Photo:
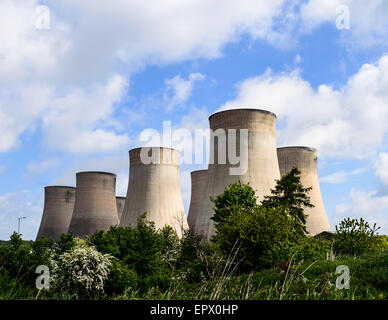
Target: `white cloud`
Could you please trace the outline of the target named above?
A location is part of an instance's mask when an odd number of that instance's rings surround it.
[[[367,171],[369,169],[365,168],[362,168],[350,171],[341,170],[320,178],[320,182],[327,183],[335,184],[339,184],[343,183],[347,181],[349,176],[356,175],[360,174]]]
[[[284,125],[278,131],[278,141],[280,145],[305,145],[318,148],[321,156],[340,157],[354,157],[359,158],[373,156],[382,146],[385,135],[388,131],[386,124],[388,120],[388,90],[388,55],[381,57],[377,63],[363,65],[356,74],[349,78],[346,84],[338,90],[329,85],[323,84],[314,89],[309,82],[302,79],[298,70],[288,73],[273,74],[269,69],[261,76],[248,79],[238,85],[238,93],[235,100],[227,102],[221,109],[244,107],[251,107],[265,109],[275,112]]]
[[[53,185],[63,185],[76,186],[76,173],[84,171],[96,171],[109,172],[113,173],[117,175],[116,188],[116,194],[122,196],[126,196],[128,184],[129,168],[129,156],[125,151],[123,154],[101,157],[90,157],[90,156],[86,159],[78,159],[72,167],[64,172],[61,176],[53,180],[50,184]]]
[[[167,103],[167,111],[169,111],[175,107],[181,105],[187,101],[187,100],[192,94],[194,87],[195,82],[199,82],[204,80],[205,76],[200,73],[191,73],[187,80],[183,79],[180,75],[178,75],[170,79],[165,79],[166,88],[168,92],[172,92],[172,95],[166,94],[164,95],[164,99]]]
[[[381,183],[385,186],[388,186],[388,153],[384,152],[380,152],[382,153],[379,153],[378,157],[374,164],[376,175]]]
[[[27,172],[30,174],[40,174],[45,172],[50,169],[58,167],[60,164],[61,163],[59,159],[55,158],[53,159],[48,159],[38,162],[34,161],[30,162],[27,166]]]
[[[388,22],[387,18],[388,12],[388,2],[384,0],[371,0],[367,1],[361,0],[310,0],[301,6],[300,12],[301,24],[303,31],[309,31],[325,23],[329,23],[336,27],[336,18],[340,15],[336,10],[341,6],[346,6],[349,10],[350,26],[350,30],[342,30],[341,37],[342,41],[352,44],[356,46],[386,45],[386,40],[388,33]]]
[[[364,218],[371,225],[376,224],[382,228],[379,231],[380,234],[388,234],[388,196],[377,196],[377,192],[373,191],[366,192],[356,189],[352,189],[344,201],[336,206],[336,210],[335,223],[338,224],[338,222],[345,218]]]

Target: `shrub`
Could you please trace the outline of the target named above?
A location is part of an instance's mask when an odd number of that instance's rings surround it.
[[[56,259],[52,261],[51,284],[55,290],[59,292],[64,297],[79,299],[88,299],[96,297],[104,292],[104,283],[107,279],[110,270],[112,257],[109,255],[100,253],[93,247],[87,246],[83,240],[78,239],[76,246],[69,251],[64,252]]]
[[[109,231],[105,232],[100,231],[96,233],[88,238],[88,243],[95,246],[97,250],[103,253],[109,254],[120,260],[127,269],[135,272],[137,276],[137,287],[142,291],[148,290],[149,288],[157,286],[163,289],[168,287],[171,276],[171,273],[179,252],[179,240],[174,230],[170,227],[166,227],[161,230],[156,231],[154,223],[146,221],[144,215],[138,222],[137,228],[112,226]],[[120,279],[120,274],[114,275],[115,270],[124,270],[120,268],[112,271],[110,277]],[[117,283],[116,288],[122,287]]]
[[[9,244],[2,244],[0,247],[0,266],[8,272],[9,276],[28,286],[34,286],[36,277],[35,270],[38,265],[49,265],[50,257],[52,253],[53,240],[49,239],[44,239],[33,242],[22,241],[21,235],[15,232],[11,235]]]
[[[333,247],[335,254],[343,254],[358,255],[369,252],[375,252],[382,248],[382,243],[381,239],[377,234],[377,232],[380,228],[375,224],[371,227],[362,217],[360,220],[347,218],[342,220],[338,226],[336,226],[336,233],[334,239],[334,245]]]
[[[289,259],[296,251],[303,237],[298,231],[299,225],[296,220],[291,218],[282,208],[275,209],[258,206],[252,209],[240,210],[236,210],[222,223],[216,224],[217,232],[213,239],[219,246],[221,251],[227,256],[232,248],[235,247],[239,250],[235,260],[240,262],[240,269],[243,271],[248,271],[276,264],[279,259]]]
[[[112,266],[108,278],[105,285],[105,290],[108,295],[118,295],[124,293],[125,289],[136,288],[137,284],[137,275],[135,271],[121,261],[117,259],[112,259]]]

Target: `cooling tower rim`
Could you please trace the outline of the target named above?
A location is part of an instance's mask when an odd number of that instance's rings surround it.
[[[52,185],[54,186],[45,186],[44,189],[52,189],[56,188],[65,189],[74,189],[75,191],[76,187],[68,186],[56,185]]]
[[[218,115],[222,113],[236,111],[253,111],[267,114],[271,115],[275,117],[275,119],[277,118],[276,114],[270,111],[262,109],[252,108],[233,108],[235,109],[230,109],[218,111],[209,116],[209,122],[211,118]]]
[[[134,152],[140,150],[144,148],[158,149],[163,150],[170,150],[175,151],[179,153],[180,153],[180,151],[176,149],[167,147],[150,146],[146,146],[148,147],[137,147],[130,150],[129,149],[129,153]]]
[[[208,169],[203,169],[199,170],[195,170],[191,172],[191,175],[196,174],[198,174],[208,172]]]
[[[85,174],[93,174],[110,175],[116,177],[116,174],[108,172],[98,171],[84,171],[76,173],[76,177],[77,176]]]
[[[277,150],[283,149],[282,150],[290,149],[294,149],[305,150],[313,152],[317,152],[318,151],[317,149],[313,147],[303,146],[285,146],[281,147],[277,147]]]

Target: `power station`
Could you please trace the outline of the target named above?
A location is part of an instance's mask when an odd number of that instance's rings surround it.
[[[94,233],[98,230],[106,231],[112,226],[119,224],[116,197],[116,175],[111,173],[101,172],[81,172],[76,174],[76,196],[73,214],[68,231],[73,231],[76,236],[83,238]]]
[[[119,222],[120,222],[125,205],[126,198],[124,197],[116,197],[116,202],[117,206],[118,216]]]
[[[37,240],[44,238],[51,238],[58,242],[62,234],[66,234],[68,230],[74,208],[76,188],[63,186],[45,186],[44,207],[41,222],[36,239]]]
[[[209,117],[210,127],[212,131],[210,145],[210,158],[213,163],[209,163],[205,191],[200,211],[194,222],[196,231],[205,240],[209,240],[215,232],[214,223],[210,218],[214,215],[213,204],[210,200],[210,196],[220,195],[230,184],[240,181],[244,184],[248,183],[255,191],[259,202],[275,186],[275,180],[280,178],[279,168],[276,149],[276,115],[268,111],[256,109],[234,109],[215,113]],[[238,166],[234,164],[232,155],[238,156],[239,152],[241,157],[239,166],[246,170],[236,170]]]
[[[277,149],[280,172],[282,176],[286,174],[294,167],[295,167],[301,171],[301,182],[305,188],[312,187],[310,194],[309,192],[310,202],[315,206],[312,208],[305,208],[304,211],[307,216],[306,223],[306,228],[310,235],[314,236],[324,231],[330,231],[330,227],[325,210],[320,190],[318,175],[318,168],[317,164],[318,158],[316,149],[308,147],[300,147],[297,146],[293,147],[282,147]]]
[[[309,195],[314,208],[305,208],[307,219],[306,227],[310,235],[315,235],[330,229],[321,194],[318,178],[317,153],[315,149],[307,147],[286,147],[276,148],[276,115],[269,111],[256,109],[233,109],[214,113],[209,118],[211,132],[210,139],[210,159],[207,170],[200,170],[191,172],[191,200],[187,219],[184,211],[180,183],[180,153],[172,148],[152,147],[135,148],[129,151],[130,169],[127,197],[116,197],[116,174],[104,172],[81,172],[76,174],[76,188],[55,186],[45,188],[45,200],[43,214],[37,240],[44,237],[59,240],[61,234],[72,231],[82,239],[98,230],[107,230],[113,225],[136,226],[139,218],[146,212],[146,219],[155,223],[156,228],[160,229],[167,225],[173,227],[181,237],[182,232],[189,227],[205,241],[210,239],[215,232],[214,223],[211,218],[214,214],[214,206],[209,197],[219,195],[231,184],[240,181],[251,186],[255,190],[258,203],[274,188],[276,181],[295,167],[301,171],[301,182],[306,187],[313,187]]]
[[[200,170],[191,172],[191,197],[189,210],[188,215],[188,224],[191,230],[196,234],[195,222],[200,211],[203,199],[205,195],[205,190],[207,174],[207,170]]]
[[[130,160],[130,172],[127,197],[124,210],[120,224],[122,226],[136,226],[139,218],[146,212],[148,221],[154,221],[156,229],[160,229],[167,225],[172,226],[177,232],[180,237],[184,229],[188,229],[187,219],[185,214],[184,209],[180,186],[180,174],[179,169],[180,153],[176,150],[168,148],[154,147],[145,147],[130,150],[129,154]]]

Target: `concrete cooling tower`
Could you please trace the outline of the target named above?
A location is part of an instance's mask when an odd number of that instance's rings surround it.
[[[318,177],[317,154],[316,149],[305,147],[283,147],[277,149],[280,172],[282,176],[286,174],[294,167],[298,168],[301,172],[301,182],[305,188],[312,187],[312,189],[309,194],[311,203],[315,206],[312,208],[305,208],[305,214],[307,214],[306,224],[306,228],[310,235],[315,235],[325,231],[330,231],[330,227],[324,207],[319,184]]]
[[[122,214],[124,209],[126,198],[124,197],[116,197],[116,201],[118,214],[119,221],[121,220]]]
[[[191,198],[188,216],[188,224],[191,230],[196,234],[195,223],[196,219],[199,213],[203,199],[205,191],[206,184],[207,170],[199,170],[191,172]]]
[[[107,231],[111,226],[118,225],[119,221],[117,208],[115,191],[116,187],[116,175],[111,173],[99,172],[82,172],[76,174],[76,199],[73,213],[68,232],[73,231],[76,236],[83,238],[94,233],[97,230]]]
[[[45,196],[43,214],[36,240],[39,240],[43,238],[51,238],[58,242],[62,234],[66,234],[70,223],[74,207],[76,189],[72,187],[60,186],[49,186],[45,188]]]
[[[210,145],[210,160],[215,159],[209,163],[207,176],[206,189],[200,210],[195,222],[195,228],[197,233],[202,236],[204,240],[209,240],[214,233],[214,222],[210,218],[214,215],[213,204],[210,200],[210,196],[215,196],[220,194],[231,184],[236,182],[240,179],[241,183],[249,183],[251,187],[255,190],[258,201],[262,200],[264,196],[270,194],[270,191],[276,184],[275,180],[280,178],[276,147],[276,132],[275,127],[276,115],[268,111],[255,109],[235,109],[218,112],[209,117],[210,127],[212,131]],[[236,154],[246,161],[240,161],[240,166],[243,167],[245,162],[246,170],[230,172],[239,165],[233,165],[237,162],[228,154]],[[225,139],[219,138],[219,134],[224,131],[226,135]],[[228,144],[236,140],[236,146]],[[244,137],[245,134],[247,139],[242,139],[240,146],[240,137]],[[235,134],[231,131],[227,131],[231,129],[236,129]]]
[[[134,149],[129,152],[130,160],[130,172],[127,199],[120,225],[125,226],[129,225],[136,226],[139,218],[143,213],[147,212],[147,220],[154,222],[157,229],[163,228],[166,224],[172,226],[177,232],[180,237],[182,234],[182,229],[188,229],[188,226],[183,204],[180,186],[179,162],[180,156],[179,152],[173,149],[154,147],[152,148],[140,148]]]

